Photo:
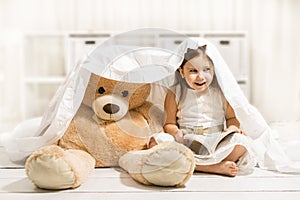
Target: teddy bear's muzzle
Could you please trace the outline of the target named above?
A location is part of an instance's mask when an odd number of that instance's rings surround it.
[[[92,105],[93,110],[96,115],[99,119],[111,121],[117,121],[124,117],[126,114],[128,110],[128,106],[127,102],[115,96],[109,95],[104,95],[106,96],[97,97],[99,98],[95,99]]]

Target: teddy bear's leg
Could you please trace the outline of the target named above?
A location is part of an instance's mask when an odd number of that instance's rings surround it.
[[[134,179],[139,182],[147,185],[170,186],[182,186],[188,181],[192,174],[194,170],[195,164],[193,152],[189,149],[183,145],[176,142],[164,142],[157,145],[150,149],[146,150],[135,151],[129,152],[125,154],[121,157],[119,161],[119,165],[129,173],[132,177]]]
[[[91,155],[84,151],[80,150],[65,150],[60,147],[55,145],[44,147],[39,150],[31,155],[27,160],[25,165],[26,173],[29,178],[37,187],[47,189],[59,189],[74,188],[79,186],[83,182],[90,172],[94,169],[95,165],[95,159]]]

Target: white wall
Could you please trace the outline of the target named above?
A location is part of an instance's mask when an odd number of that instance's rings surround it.
[[[300,41],[298,37],[300,33],[300,1],[294,0],[207,0],[25,0],[0,0],[0,68],[5,72],[5,80],[4,84],[0,82],[1,96],[0,103],[5,104],[5,109],[0,114],[7,120],[15,123],[20,119],[17,104],[17,98],[19,98],[18,72],[21,60],[19,54],[21,43],[19,39],[22,32],[41,31],[123,31],[145,27],[157,27],[170,29],[176,31],[247,31],[249,35],[250,61],[252,82],[251,101],[261,112],[268,121],[300,120],[300,60]]]

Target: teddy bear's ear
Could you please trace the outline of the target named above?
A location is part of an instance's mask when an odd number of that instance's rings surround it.
[[[189,52],[194,51],[194,49],[188,48],[187,49],[187,53],[191,53]]]
[[[91,107],[94,99],[95,97],[95,92],[97,89],[98,84],[100,77],[92,73],[87,87],[85,93],[83,100],[83,104],[87,105],[87,106]]]
[[[133,84],[132,88],[128,90],[131,91],[133,87],[134,88],[134,92],[130,98],[129,107],[129,109],[132,109],[137,107],[143,104],[146,100],[150,94],[151,88],[150,84],[136,84],[138,85]]]

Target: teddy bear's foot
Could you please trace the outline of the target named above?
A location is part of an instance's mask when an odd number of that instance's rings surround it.
[[[25,165],[26,171],[28,177],[37,187],[47,189],[61,189],[74,188],[79,186],[84,180],[90,172],[94,169],[95,163],[95,159],[91,155],[84,151],[78,150],[65,150],[58,146],[53,145],[45,147],[34,153],[28,158]]]
[[[147,150],[135,151],[129,152],[122,156],[119,161],[119,165],[124,169],[137,181],[146,185],[171,186],[182,186],[188,181],[192,174],[194,170],[195,165],[193,152],[189,149],[183,145],[176,142],[165,142],[157,145],[152,148]]]

